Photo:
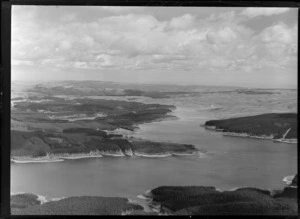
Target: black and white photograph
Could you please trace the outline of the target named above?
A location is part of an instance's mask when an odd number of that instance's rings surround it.
[[[10,215],[248,215],[298,216],[297,166],[298,42],[298,8],[288,7],[229,7],[131,6],[11,5],[11,14],[10,183]]]

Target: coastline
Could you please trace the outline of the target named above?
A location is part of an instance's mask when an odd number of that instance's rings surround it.
[[[126,197],[83,196],[75,196],[55,198],[47,198],[47,196],[23,192],[11,193],[11,206],[13,215],[54,215],[59,214],[66,209],[70,212],[78,212],[83,215],[90,214],[89,210],[83,209],[75,211],[74,206],[80,206],[93,205],[93,215],[113,214],[130,215],[198,215],[233,214],[242,214],[253,215],[257,214],[268,215],[295,215],[297,211],[297,186],[292,186],[290,181],[295,180],[296,175],[285,176],[282,180],[288,184],[283,188],[278,190],[270,189],[262,189],[255,187],[235,187],[230,189],[222,190],[212,186],[160,186],[146,191],[142,194],[136,195],[137,200]],[[113,205],[115,206],[107,211],[107,207]],[[187,202],[180,202],[183,198]],[[95,201],[99,204],[94,205]]]
[[[172,156],[172,153],[158,154],[147,154],[138,152],[134,152],[134,155],[141,157],[154,158],[161,158],[168,157]]]
[[[112,157],[133,157],[133,156],[149,158],[162,158],[174,156],[189,156],[198,154],[199,151],[197,150],[191,153],[175,153],[171,152],[163,153],[143,153],[134,151],[132,149],[123,151],[122,150],[116,151],[101,151],[97,150],[95,151],[91,151],[87,153],[81,153],[69,154],[71,153],[55,154],[49,153],[45,156],[38,157],[22,156],[15,156],[11,158],[11,162],[17,164],[38,163],[43,163],[62,162],[66,160],[72,160],[93,158]],[[175,120],[180,119],[174,115],[174,110],[178,108],[173,105],[172,111],[159,118],[157,118],[151,121],[146,121],[142,123],[136,123],[131,130],[125,127],[120,126],[116,129],[112,130],[101,130],[109,134],[118,134],[123,136],[120,138],[128,139],[133,137],[128,137],[128,133],[122,133],[122,130],[126,130],[126,132],[133,132],[139,129],[139,125],[148,123],[161,122],[167,120]],[[144,140],[143,138],[139,140]]]
[[[41,157],[35,157],[23,156],[15,157],[11,158],[11,162],[14,163],[20,164],[35,163],[43,163],[62,162],[66,160],[73,160],[84,159],[93,158],[114,157],[131,157],[138,156],[136,157],[155,158],[162,158],[174,156],[191,156],[196,155],[201,151],[196,151],[192,153],[175,153],[171,152],[169,153],[153,154],[149,154],[137,152],[127,153],[122,153],[124,152],[120,151],[117,153],[106,151],[94,151],[89,153],[73,154],[48,154],[47,156]]]
[[[297,188],[297,186],[291,186],[292,183],[294,178],[296,177],[296,174],[294,175],[285,176],[282,180],[286,185],[291,185],[289,186]]]
[[[14,215],[129,215],[134,212],[138,213],[140,212],[144,212],[144,207],[129,198],[115,197],[89,196],[78,196],[57,198],[47,199],[46,197],[29,193],[20,193],[15,195],[11,195],[11,214]]]
[[[222,133],[223,135],[224,136],[235,137],[250,138],[264,140],[271,140],[274,142],[278,142],[292,144],[297,144],[298,140],[296,139],[274,139],[274,136],[272,135],[266,136],[268,135],[259,135],[261,136],[255,135],[251,135],[247,133],[228,132],[224,132],[224,130],[222,129],[218,129],[214,126],[209,126],[201,125],[201,127],[203,127],[208,130]]]
[[[286,191],[290,189],[290,193],[297,192],[297,186],[292,186],[291,184],[287,184],[284,188],[279,190],[265,189],[261,189],[253,187],[237,187],[230,189],[222,190],[212,186],[161,186],[147,191],[143,194],[137,195],[137,197],[145,202],[151,211],[159,214],[174,215],[203,215],[228,214],[244,214],[243,210],[247,211],[247,215],[261,214],[268,215],[294,215],[298,212],[297,203],[297,197],[290,194],[286,195]],[[182,199],[186,200],[186,203],[180,203],[181,198]],[[242,210],[237,210],[239,205]]]
[[[103,157],[103,154],[100,152],[98,151],[94,151],[89,153],[71,154],[65,154],[67,153],[61,154],[49,154],[46,156],[33,158],[33,157],[24,156],[16,157],[11,158],[11,162],[16,163],[23,163],[21,164],[30,163],[40,163],[57,162],[61,162],[65,160],[72,160],[90,158],[96,158]]]
[[[174,155],[172,153],[162,154],[150,154],[135,152],[132,149],[123,151],[121,149],[118,151],[101,151],[97,150],[95,151],[91,151],[87,153],[69,153],[57,154],[49,153],[45,156],[36,157],[30,156],[11,156],[11,163],[23,164],[32,163],[44,163],[61,162],[67,160],[72,160],[92,158],[111,157],[118,157],[135,156],[153,158],[160,158],[172,156]],[[148,123],[159,122],[167,120],[174,120],[179,119],[173,115],[173,111],[178,107],[174,106],[170,106],[171,112],[169,112],[156,118],[151,120],[152,121],[136,122],[132,127],[122,126],[120,125],[116,128],[112,130],[100,130],[106,132],[107,135],[112,134],[119,135],[123,139],[133,138],[132,137],[128,137],[129,133],[122,133],[123,129],[127,132],[134,132],[139,129],[139,125]],[[110,138],[114,140],[114,137]]]
[[[153,123],[167,121],[173,120],[177,120],[180,118],[175,115],[174,116],[174,111],[172,111],[159,118],[157,118],[151,121],[139,122],[135,123],[133,127],[131,128],[120,126],[113,130],[101,130],[104,131],[108,134],[125,135],[124,137],[127,138],[131,138],[130,135],[135,132],[139,130],[140,130],[140,125]],[[175,105],[173,110],[176,109]],[[127,136],[128,135],[130,136]]]

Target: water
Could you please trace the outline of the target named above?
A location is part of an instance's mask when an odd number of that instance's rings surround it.
[[[192,185],[215,186],[222,189],[229,189],[238,187],[249,186],[270,189],[280,188],[284,186],[282,180],[284,176],[291,175],[297,172],[295,146],[280,144],[273,144],[265,141],[266,144],[256,145],[255,139],[250,145],[246,140],[232,138],[220,138],[213,143],[217,143],[224,147],[221,151],[225,153],[217,153],[200,157],[180,157],[154,158],[129,157],[121,158],[112,158],[108,157],[77,160],[68,160],[63,162],[53,163],[28,164],[24,165],[12,164],[12,173],[11,177],[12,181],[12,192],[31,192],[37,194],[44,195],[51,198],[86,195],[113,196],[133,198],[149,189],[164,185]],[[235,147],[229,147],[237,142],[242,149]]]
[[[147,190],[164,185],[190,185],[215,186],[221,189],[229,189],[248,186],[266,189],[275,189],[284,187],[283,177],[297,173],[297,145],[277,143],[271,141],[223,136],[219,133],[212,132],[200,127],[208,118],[213,116],[210,111],[181,106],[173,112],[179,119],[156,122],[140,125],[140,129],[135,133],[128,133],[132,136],[157,141],[168,141],[194,144],[200,148],[208,151],[204,156],[171,157],[159,158],[125,157],[117,158],[109,157],[74,160],[68,160],[56,163],[23,164],[11,164],[11,192],[30,192],[52,198],[86,195],[93,195],[117,197],[126,197],[137,200],[136,196],[143,193]]]

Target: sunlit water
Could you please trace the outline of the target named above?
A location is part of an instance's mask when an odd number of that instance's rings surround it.
[[[172,113],[178,118],[139,125],[140,129],[135,132],[126,132],[130,136],[157,141],[163,141],[194,144],[198,147],[207,151],[206,155],[196,156],[153,158],[131,157],[109,157],[74,160],[67,160],[63,162],[53,163],[23,164],[11,164],[11,192],[30,192],[51,198],[86,195],[101,196],[126,197],[137,200],[136,196],[156,187],[166,185],[189,185],[214,186],[221,189],[229,189],[248,186],[269,189],[283,188],[285,184],[282,180],[285,176],[297,174],[297,144],[275,143],[271,141],[254,139],[222,136],[222,134],[206,130],[199,125],[218,116],[212,109],[211,103],[200,103],[188,104],[187,101],[173,100],[173,104],[178,108]],[[171,104],[170,100],[153,100],[153,102],[163,102],[167,104]],[[140,99],[141,103],[149,99]]]

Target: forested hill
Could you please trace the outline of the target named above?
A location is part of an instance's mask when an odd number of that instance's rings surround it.
[[[297,138],[297,113],[271,113],[267,114],[263,114],[259,115],[242,117],[234,118],[219,120],[211,120],[206,122],[205,125],[207,127],[214,127],[214,129],[221,130],[224,132],[245,133],[252,135],[260,136],[265,135],[270,136],[268,135],[273,135],[274,139],[281,138],[286,134],[285,139],[293,139]]]

